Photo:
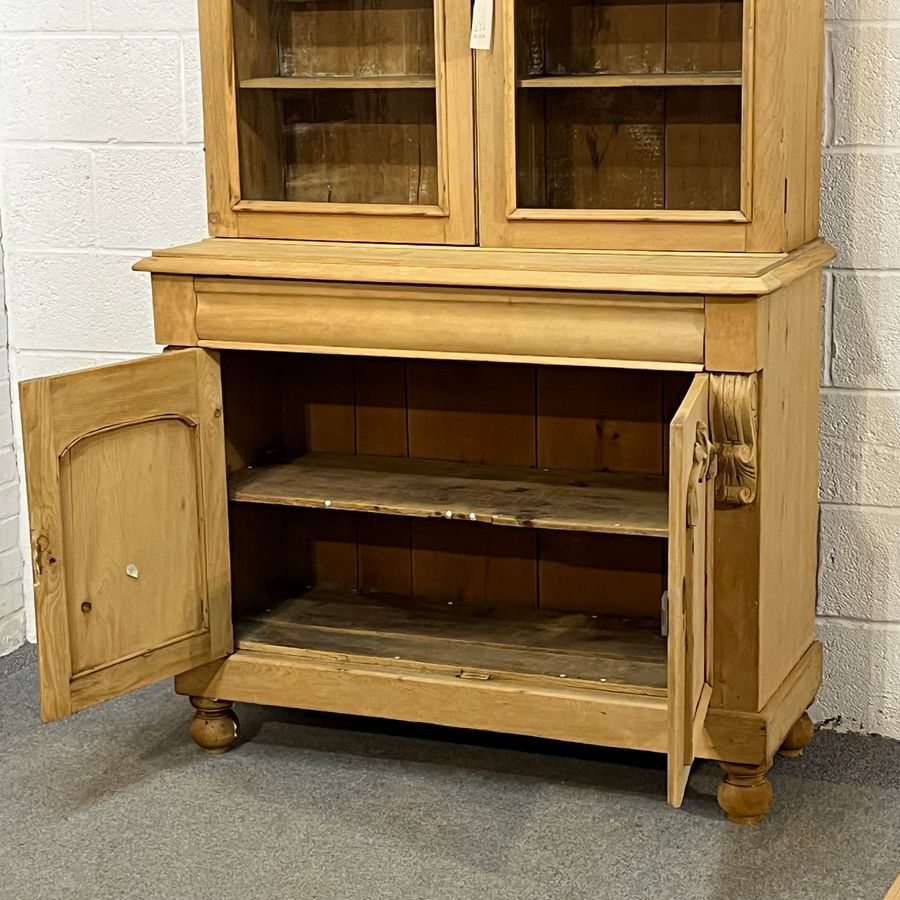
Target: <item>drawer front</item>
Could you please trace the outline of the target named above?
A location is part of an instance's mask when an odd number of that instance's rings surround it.
[[[490,360],[693,370],[702,370],[704,355],[704,303],[701,297],[573,294],[566,292],[497,291],[457,288],[383,287],[369,285],[198,278],[195,283],[197,301],[196,328],[199,344],[210,347],[237,347],[362,355]]]

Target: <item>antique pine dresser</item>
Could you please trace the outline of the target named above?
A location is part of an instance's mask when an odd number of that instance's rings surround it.
[[[772,799],[767,773],[776,756],[798,756],[813,734],[807,710],[820,684],[822,653],[814,638],[821,270],[833,252],[818,236],[823,0],[476,0],[416,0],[200,0],[210,239],[157,252],[136,267],[151,274],[158,357],[24,383],[22,401],[39,633],[42,712],[48,722],[171,675],[196,710],[190,733],[204,751],[223,753],[238,736],[234,701],[433,723],[668,754],[668,802],[680,806],[694,759],[718,760],[725,773],[718,800],[733,822],[758,822]]]

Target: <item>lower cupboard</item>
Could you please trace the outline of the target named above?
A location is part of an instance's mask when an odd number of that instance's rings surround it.
[[[43,717],[50,721],[171,674],[197,708],[192,734],[204,749],[222,753],[237,737],[234,699],[536,735],[668,754],[669,803],[681,805],[693,758],[731,740],[737,764],[787,733],[792,723],[774,719],[799,702],[816,663],[809,660],[771,719],[760,712],[710,738],[713,612],[707,575],[713,540],[716,452],[710,437],[710,378],[707,374],[497,363],[187,349],[157,357],[26,383],[22,395],[39,609]]]

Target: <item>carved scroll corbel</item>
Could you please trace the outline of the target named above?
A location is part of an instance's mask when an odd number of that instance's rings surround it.
[[[756,374],[746,375],[711,375],[711,426],[718,457],[718,473],[716,481],[716,501],[737,506],[753,504],[757,494],[758,468],[758,378]]]

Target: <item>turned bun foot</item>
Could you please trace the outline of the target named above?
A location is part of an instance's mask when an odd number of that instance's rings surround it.
[[[720,763],[726,776],[718,791],[718,802],[730,821],[736,824],[751,825],[758,823],[769,808],[773,795],[772,786],[767,777],[770,765],[759,766],[725,763]]]
[[[778,752],[779,756],[787,758],[797,758],[802,756],[806,748],[813,738],[815,729],[809,714],[804,713],[791,729]]]
[[[196,744],[208,754],[221,754],[226,752],[238,737],[239,731],[238,719],[233,710],[233,702],[191,696],[190,701],[196,712],[191,724],[191,735]]]

